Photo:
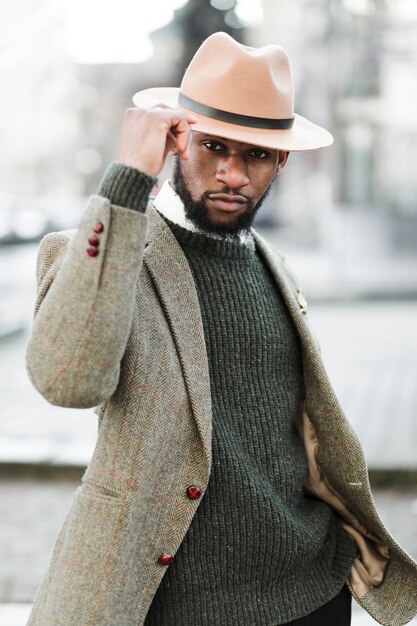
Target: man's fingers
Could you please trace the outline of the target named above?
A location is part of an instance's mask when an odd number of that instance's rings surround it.
[[[174,123],[171,129],[171,133],[175,136],[175,142],[179,155],[180,153],[181,158],[188,159],[189,155],[189,149],[191,141],[191,130],[190,126],[198,121],[196,117],[191,114],[185,113],[177,120],[173,120]]]
[[[167,152],[177,151],[182,159],[189,159],[189,151],[192,139],[191,132],[191,125],[198,121],[194,115],[185,111],[175,109],[171,109],[162,103],[159,103],[151,109],[159,109],[169,126],[167,133],[167,141],[166,146]]]
[[[159,174],[164,164],[168,152],[177,151],[181,158],[188,159],[190,151],[191,131],[191,126],[199,120],[192,113],[179,109],[173,109],[162,103],[155,106],[144,108],[131,108],[126,110],[120,136],[118,157],[121,162],[154,176]]]
[[[167,152],[171,152],[173,155],[176,151],[176,139],[172,132],[168,130],[167,137]]]
[[[160,120],[164,120],[167,126],[165,131],[166,135],[166,153],[171,152],[175,149],[179,153],[182,158],[188,158],[187,150],[189,146],[191,138],[191,133],[190,126],[198,121],[194,115],[185,111],[177,109],[172,109],[163,103],[159,103],[147,109],[148,113],[154,112]]]
[[[188,137],[186,149],[183,155],[183,158],[188,159],[190,155],[190,150],[192,139],[192,132],[190,131],[188,135]]]

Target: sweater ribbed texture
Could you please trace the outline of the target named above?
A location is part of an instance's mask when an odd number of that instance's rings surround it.
[[[150,192],[157,181],[156,177],[150,176],[134,168],[118,162],[113,162],[107,168],[98,186],[97,194],[110,200],[112,204],[141,212],[145,212]]]
[[[182,247],[192,270],[200,304],[208,356],[213,411],[212,468],[209,484],[185,538],[161,582],[145,621],[146,626],[229,626],[234,623],[249,626],[276,626],[306,615],[332,599],[342,588],[357,552],[355,544],[339,524],[332,509],[324,502],[306,495],[301,487],[308,474],[304,448],[293,422],[303,391],[302,359],[299,338],[272,276],[257,252],[252,237],[246,242],[214,239],[185,229],[164,217]]]

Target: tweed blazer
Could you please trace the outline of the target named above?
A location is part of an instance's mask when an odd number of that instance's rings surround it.
[[[31,334],[26,352],[27,372],[34,386],[50,403],[66,407],[95,407],[99,417],[97,442],[91,460],[74,495],[34,602],[27,626],[141,626],[168,565],[158,561],[162,554],[176,554],[201,500],[187,497],[187,486],[196,485],[205,493],[211,470],[211,400],[207,355],[197,294],[188,262],[171,230],[150,203],[145,214],[114,205],[104,198],[92,195],[77,229],[48,234],[41,242],[37,264],[38,291]],[[417,612],[417,564],[395,541],[380,519],[372,497],[363,450],[335,395],[322,362],[319,346],[309,325],[307,305],[298,284],[283,258],[252,228],[256,246],[274,276],[301,339],[306,390],[295,424],[305,447],[309,472],[304,486],[306,493],[322,499],[334,508],[337,520],[357,543],[358,553],[347,582],[352,595],[381,625],[398,626],[408,623]],[[88,239],[99,221],[102,225],[97,256],[87,255]]]

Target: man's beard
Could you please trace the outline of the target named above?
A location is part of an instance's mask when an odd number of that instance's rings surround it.
[[[254,205],[250,198],[247,199],[247,209],[234,220],[222,223],[216,223],[211,220],[207,207],[204,201],[211,193],[232,193],[237,191],[225,187],[214,191],[206,191],[197,201],[193,199],[183,175],[179,156],[175,154],[174,159],[172,182],[175,191],[183,203],[186,217],[196,226],[199,231],[219,235],[225,238],[229,238],[233,239],[237,238],[251,227],[258,211],[271,189],[273,180],[255,205]]]

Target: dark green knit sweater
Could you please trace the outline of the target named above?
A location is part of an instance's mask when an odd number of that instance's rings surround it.
[[[302,491],[307,469],[304,447],[294,427],[294,417],[303,392],[302,362],[299,338],[272,276],[257,252],[252,238],[246,243],[219,240],[186,230],[164,218],[184,251],[194,277],[200,305],[208,356],[213,410],[212,471],[209,484],[187,534],[155,595],[145,622],[146,626],[222,626],[238,624],[246,626],[276,626],[306,615],[335,596],[344,584],[357,551],[355,544],[337,522],[332,509],[320,500],[308,496]]]

